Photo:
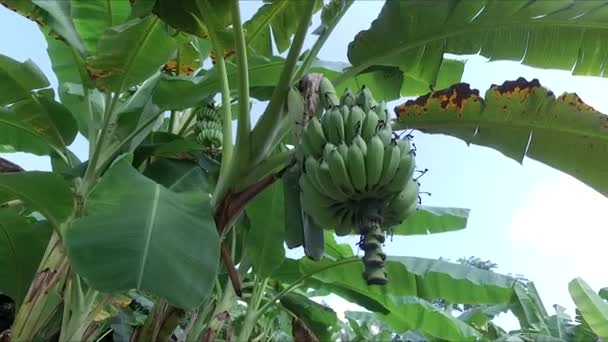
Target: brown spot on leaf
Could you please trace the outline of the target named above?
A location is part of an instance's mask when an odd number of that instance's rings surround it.
[[[575,111],[581,112],[585,111],[586,112],[595,112],[596,110],[592,107],[583,102],[581,98],[575,93],[565,93],[558,97],[557,100],[564,102],[569,105],[573,107]]]
[[[429,101],[438,101],[440,106],[443,111],[454,110],[461,112],[469,100],[475,102],[482,101],[479,95],[479,90],[475,89],[471,89],[469,84],[465,83],[458,83],[448,88],[428,93],[413,100],[409,100],[395,108],[395,112],[398,118],[404,117],[414,113],[418,115],[422,112],[427,112]]]
[[[518,93],[522,91],[529,90],[541,87],[540,83],[537,78],[529,82],[523,77],[519,77],[516,81],[506,81],[501,85],[492,84],[491,88],[496,90],[497,92],[501,94],[514,93]]]

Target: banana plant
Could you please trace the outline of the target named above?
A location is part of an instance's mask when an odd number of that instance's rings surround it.
[[[317,115],[318,104],[350,90],[372,89],[377,101],[390,101],[406,95],[424,95],[397,108],[397,115],[385,118],[395,131],[413,128],[432,133],[450,134],[470,142],[488,146],[518,160],[527,155],[572,175],[601,192],[607,193],[605,158],[608,126],[605,117],[569,93],[557,98],[537,83],[519,80],[491,88],[484,98],[460,82],[464,64],[442,55],[480,53],[494,60],[517,60],[530,66],[573,70],[574,74],[603,75],[607,15],[599,1],[449,1],[428,4],[417,1],[387,1],[372,26],[356,35],[347,50],[349,63],[321,61],[317,55],[354,1],[267,1],[244,23],[238,0],[72,1],[0,0],[1,4],[36,23],[47,41],[49,58],[60,86],[52,88],[46,75],[32,62],[0,56],[0,152],[24,152],[50,158],[52,172],[27,171],[9,162],[0,162],[0,291],[14,302],[15,314],[1,338],[13,340],[97,341],[110,336],[137,341],[180,339],[209,341],[235,337],[239,340],[279,338],[271,334],[273,324],[292,325],[292,335],[325,338],[333,332],[335,314],[309,301],[305,289],[334,293],[369,310],[398,333],[415,330],[428,337],[447,340],[476,340],[481,332],[430,304],[438,298],[454,303],[499,305],[509,303],[517,289],[516,279],[469,267],[415,257],[386,257],[388,285],[368,285],[361,276],[363,266],[349,247],[334,243],[331,231],[316,230],[301,209],[309,203],[289,200],[299,186],[286,180],[298,170],[304,119]],[[423,207],[390,229],[394,234],[409,235],[447,232],[466,228],[468,209]],[[295,248],[292,217],[306,218],[306,252],[319,260],[286,258],[284,243]],[[78,133],[88,141],[89,155],[83,162],[69,149]],[[254,125],[250,104],[256,100],[269,101]],[[321,26],[310,32],[311,17],[319,15]],[[304,49],[307,35],[314,35],[311,47]]]

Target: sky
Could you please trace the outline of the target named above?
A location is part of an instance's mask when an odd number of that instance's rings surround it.
[[[605,215],[608,210],[608,199],[576,179],[536,161],[527,158],[520,164],[491,149],[472,145],[468,146],[462,141],[442,135],[428,135],[416,132],[417,165],[430,170],[421,180],[423,191],[431,192],[432,196],[424,198],[423,205],[471,208],[467,230],[426,236],[396,237],[385,245],[386,254],[435,258],[442,257],[455,260],[461,257],[475,256],[499,264],[498,272],[521,274],[534,282],[549,312],[553,304],[561,304],[573,315],[574,305],[568,293],[568,281],[580,276],[596,290],[608,285],[608,276],[603,267],[608,257],[608,249],[604,248],[608,232]],[[467,56],[463,80],[484,93],[491,84],[497,84],[520,77],[540,79],[541,84],[558,94],[575,91],[585,102],[601,112],[608,113],[605,91],[608,87],[608,79],[574,76],[567,71],[533,69],[514,62],[490,62],[479,56]],[[0,53],[21,61],[32,59],[44,72],[55,88],[57,84],[46,51],[46,43],[38,29],[33,23],[0,6]],[[382,5],[381,1],[356,1],[319,54],[320,59],[347,62],[346,52],[348,44],[358,31],[368,28],[379,12]],[[0,155],[30,170],[51,170],[48,158],[19,153]],[[88,160],[86,140],[79,136],[70,148],[83,160]],[[251,16],[258,4],[253,1],[246,1],[241,3],[244,19]],[[513,318],[501,317],[498,322],[504,322],[507,328],[516,328]],[[355,307],[342,301],[332,300],[339,309],[349,309]],[[263,108],[258,105],[253,107],[252,116],[258,115]],[[340,239],[354,246],[357,238]],[[304,46],[312,45],[315,37],[308,37]],[[404,100],[389,103],[390,109]],[[290,256],[300,252],[290,251]]]

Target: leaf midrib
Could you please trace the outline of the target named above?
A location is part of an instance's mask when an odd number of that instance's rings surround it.
[[[254,31],[247,41],[247,44],[254,40],[264,27],[270,23],[270,22],[285,5],[289,1],[285,0],[278,5],[276,5],[276,8],[273,8],[269,15],[268,14],[267,19],[262,20],[262,25],[259,25],[258,29]],[[267,4],[271,6],[273,5],[271,4]]]
[[[146,262],[148,257],[149,249],[150,244],[153,230],[156,220],[160,194],[160,185],[156,184],[154,187],[154,193],[152,201],[152,206],[150,210],[150,214],[145,228],[146,235],[143,248],[144,247],[142,255],[138,277],[136,284],[136,288],[141,288]]]

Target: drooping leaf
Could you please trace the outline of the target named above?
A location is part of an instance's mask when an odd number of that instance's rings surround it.
[[[291,38],[296,32],[299,22],[298,18],[302,12],[306,2],[302,1],[275,0],[264,3],[257,11],[252,18],[243,24],[246,35],[247,44],[259,55],[265,56],[269,57],[273,55],[271,33],[273,37],[279,53],[282,53],[288,49],[291,43]],[[324,3],[318,0],[313,0],[317,2],[313,11],[317,12]]]
[[[44,26],[48,26],[52,31],[60,36],[82,55],[85,55],[85,48],[81,39],[81,38],[75,28],[71,16],[71,1],[57,1],[35,0],[31,0],[32,3],[44,10],[45,14],[42,23]]]
[[[576,74],[602,76],[604,69],[608,45],[604,37],[608,32],[606,3],[602,1],[570,1],[516,0],[512,1],[466,0],[452,0],[429,3],[414,0],[386,1],[379,15],[368,30],[360,32],[349,45],[348,58],[352,65],[362,71],[373,65],[385,65],[398,66],[405,74],[428,84],[434,84],[444,53],[467,54],[480,54],[494,60],[515,60],[534,67],[553,68],[571,70]]]
[[[0,203],[4,203],[12,200],[21,200],[30,208],[39,212],[46,217],[53,226],[57,227],[71,215],[73,209],[74,203],[73,195],[68,183],[59,174],[47,172],[35,171],[26,171],[28,172],[0,173]]]
[[[65,236],[66,248],[74,270],[86,279],[92,287],[105,292],[118,292],[134,289],[147,291],[163,298],[174,305],[186,309],[197,307],[206,299],[211,290],[218,271],[219,257],[219,239],[214,223],[209,193],[175,193],[154,182],[137,172],[125,158],[114,164],[88,196],[84,209],[84,216],[67,229]]]
[[[448,316],[424,300],[442,298],[455,303],[480,303],[493,304],[508,303],[512,297],[514,280],[509,277],[471,267],[436,260],[408,257],[392,257],[386,264],[389,282],[386,286],[379,287],[367,285],[362,275],[364,266],[357,260],[347,263],[344,259],[335,261],[324,259],[319,262],[313,262],[304,258],[297,261],[303,275],[333,264],[338,265],[311,276],[315,280],[333,292],[369,309],[368,305],[369,301],[384,308],[382,318],[400,333],[409,329],[418,329],[433,336],[450,340],[470,339],[478,333],[461,321]]]
[[[608,338],[608,304],[600,296],[596,294],[586,282],[580,278],[575,278],[568,284],[569,292],[573,300],[584,319],[595,334],[602,339]]]
[[[87,59],[87,68],[92,78],[96,80],[99,87],[104,90],[123,91],[129,87],[143,81],[153,74],[167,61],[178,46],[177,40],[170,35],[165,25],[156,17],[151,15],[146,17],[133,19],[123,24],[107,29],[99,39],[96,54]]]
[[[521,284],[516,284],[514,288],[515,294],[513,307],[511,308],[513,313],[517,317],[522,328],[527,329],[532,329],[544,333],[549,334],[549,328],[547,324],[549,318],[542,303],[536,292],[533,284],[530,282],[524,286]]]
[[[283,185],[279,182],[275,182],[274,184],[256,196],[248,206],[246,211],[250,222],[250,230],[247,236],[247,241],[248,245],[246,249],[250,256],[252,261],[253,267],[257,275],[264,277],[269,276],[274,270],[278,268],[285,257],[285,252],[283,244],[285,232],[283,227],[284,221]]]
[[[11,145],[15,150],[34,153],[39,155],[50,154],[51,148],[61,153],[75,138],[77,131],[76,122],[69,111],[61,104],[55,101],[52,89],[46,88],[49,84],[46,78],[34,63],[29,60],[21,63],[5,56],[0,55],[0,105],[10,105],[10,107],[0,107],[0,127],[3,131],[0,137],[0,144]]]
[[[303,320],[306,324],[321,341],[326,341],[331,340],[331,335],[329,329],[337,325],[337,315],[332,309],[317,303],[306,297],[300,294],[291,292],[287,294],[280,299],[280,303],[287,309],[296,315],[299,319]]]
[[[539,161],[574,176],[602,193],[608,195],[608,164],[601,162],[608,151],[608,116],[598,112],[584,103],[576,94],[566,93],[556,98],[554,94],[541,86],[537,80],[529,82],[522,78],[515,81],[510,81],[490,87],[483,98],[479,97],[479,92],[465,83],[457,84],[447,89],[433,92],[405,103],[395,108],[398,118],[393,129],[415,128],[427,133],[447,134],[477,145],[490,147],[521,163],[525,156]]]
[[[422,235],[447,232],[460,230],[466,228],[469,213],[469,209],[421,206],[418,211],[409,217],[400,224],[392,228],[391,232],[395,235]]]
[[[18,308],[26,294],[49,240],[52,229],[45,221],[38,223],[29,222],[26,218],[9,209],[0,209],[0,292],[8,295],[14,300]]]
[[[71,15],[73,23],[81,38],[87,50],[91,53],[95,53],[97,46],[97,42],[107,28],[124,23],[130,14],[131,8],[129,1],[122,0],[118,1],[99,1],[77,0],[71,0]]]

